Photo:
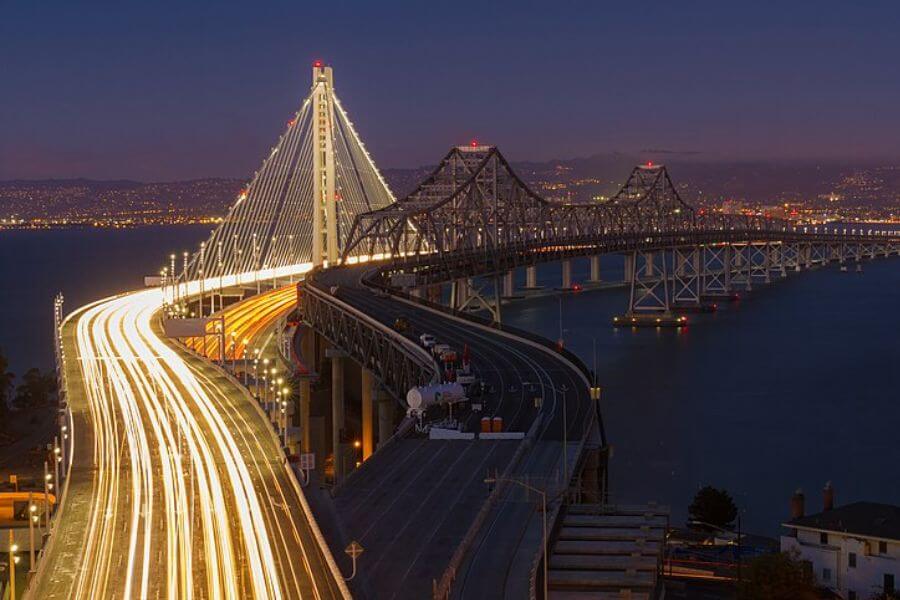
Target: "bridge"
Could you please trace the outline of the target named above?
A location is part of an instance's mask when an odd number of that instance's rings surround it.
[[[853,269],[867,259],[898,254],[900,234],[866,227],[806,226],[783,220],[697,211],[681,198],[664,166],[637,166],[616,196],[603,203],[566,204],[548,201],[527,188],[496,147],[477,144],[453,148],[413,193],[397,200],[384,182],[335,93],[331,68],[316,62],[310,92],[223,221],[195,253],[173,256],[147,289],[95,302],[59,320],[58,357],[68,425],[61,502],[41,561],[27,591],[33,598],[139,597],[519,597],[629,586],[643,594],[656,578],[644,570],[611,583],[577,560],[556,558],[571,520],[606,506],[608,449],[595,374],[563,346],[505,325],[502,315],[516,294],[516,273],[523,270],[526,292],[537,288],[537,265],[560,261],[563,289],[572,288],[571,260],[590,259],[592,279],[599,280],[601,256],[624,255],[630,298],[617,325],[683,326],[685,310],[704,310],[709,302],[807,268],[834,262]],[[440,405],[422,415],[408,411],[407,391],[457,376],[453,367],[421,345],[422,333],[456,349],[483,385],[458,407],[450,428]],[[262,351],[275,330],[292,333],[290,348],[277,355],[295,367],[287,388],[273,389],[273,374],[247,362],[248,346]],[[543,497],[547,510],[537,511],[535,497],[516,496],[524,487]],[[302,323],[286,328],[284,322],[296,306]],[[351,559],[344,551],[353,541],[365,550]]]

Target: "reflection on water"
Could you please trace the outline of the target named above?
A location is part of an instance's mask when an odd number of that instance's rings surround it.
[[[728,488],[744,511],[744,523],[755,531],[774,533],[787,514],[789,496],[798,486],[806,490],[810,512],[820,508],[819,490],[828,479],[834,482],[838,503],[862,499],[900,504],[900,446],[898,442],[900,366],[900,258],[866,263],[864,274],[841,273],[834,267],[796,274],[777,284],[759,288],[713,315],[690,315],[691,325],[683,331],[615,330],[610,325],[612,316],[625,310],[625,289],[564,295],[562,312],[565,343],[591,365],[592,337],[596,337],[606,430],[614,448],[611,483],[614,494],[625,501],[655,500],[673,505],[675,522],[683,521],[687,504],[698,487],[707,484]],[[33,365],[52,367],[52,297],[60,290],[66,295],[66,310],[111,294],[139,287],[144,275],[157,272],[170,252],[193,248],[209,233],[207,225],[110,230],[12,231],[0,233],[0,275],[3,279],[0,319],[0,346],[10,358],[15,373]],[[514,303],[505,312],[506,321],[556,340],[559,328],[559,300],[551,297]],[[622,259],[603,257],[604,279],[621,279]],[[540,269],[541,284],[551,287],[560,284],[559,266]],[[587,260],[576,261],[574,281],[587,280]]]
[[[0,232],[0,276],[3,282],[0,300],[0,348],[10,359],[12,372],[21,373],[30,366],[52,367],[52,302],[56,292],[64,293],[66,313],[93,300],[143,286],[143,276],[158,273],[171,253],[195,248],[209,233],[209,225],[192,226],[146,227],[130,229],[109,229],[17,230]]]
[[[626,289],[568,294],[563,297],[563,326],[566,345],[591,365],[593,336],[596,340],[606,430],[614,449],[610,479],[613,493],[624,500],[671,503],[675,522],[684,521],[686,508],[698,486],[709,484],[729,489],[743,511],[744,524],[757,531],[775,534],[788,513],[789,496],[798,486],[807,493],[807,511],[821,510],[821,487],[833,481],[839,504],[861,499],[900,504],[900,343],[900,258],[865,263],[865,273],[840,273],[836,266],[800,273],[790,273],[786,281],[758,288],[712,315],[690,315],[691,325],[684,330],[615,330],[609,325],[613,316],[624,311],[627,301]],[[559,300],[554,296],[512,304],[503,316],[508,323],[557,339],[559,327]],[[539,272],[542,285],[559,285],[559,265],[549,265]],[[603,277],[621,279],[621,260],[605,259]],[[577,263],[575,281],[587,279],[587,260]]]

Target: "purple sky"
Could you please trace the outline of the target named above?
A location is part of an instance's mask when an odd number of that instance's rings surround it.
[[[536,160],[651,148],[698,152],[707,159],[796,158],[900,159],[900,3],[891,1],[562,3],[426,2],[309,2],[48,2],[4,2],[0,23],[0,178],[86,177],[164,180],[212,176],[250,176],[308,90],[311,61],[320,57],[335,67],[336,89],[377,163],[384,168],[434,163],[450,146],[473,138],[498,145],[513,160]]]

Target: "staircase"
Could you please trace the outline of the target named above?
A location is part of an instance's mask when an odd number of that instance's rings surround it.
[[[550,600],[611,599],[649,600],[658,598],[658,575],[661,570],[661,559],[668,519],[668,510],[654,505],[640,506],[612,506],[592,504],[569,505],[564,516],[551,552],[549,567],[549,596]]]

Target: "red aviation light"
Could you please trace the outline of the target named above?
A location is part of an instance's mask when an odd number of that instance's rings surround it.
[[[653,166],[653,165],[652,161],[648,161],[646,166],[649,168],[652,168]]]
[[[315,60],[313,64],[313,67],[316,68],[322,68],[324,65],[322,60]]]
[[[472,148],[476,148],[478,146],[478,142],[476,139],[472,139],[470,143],[470,145]]]

